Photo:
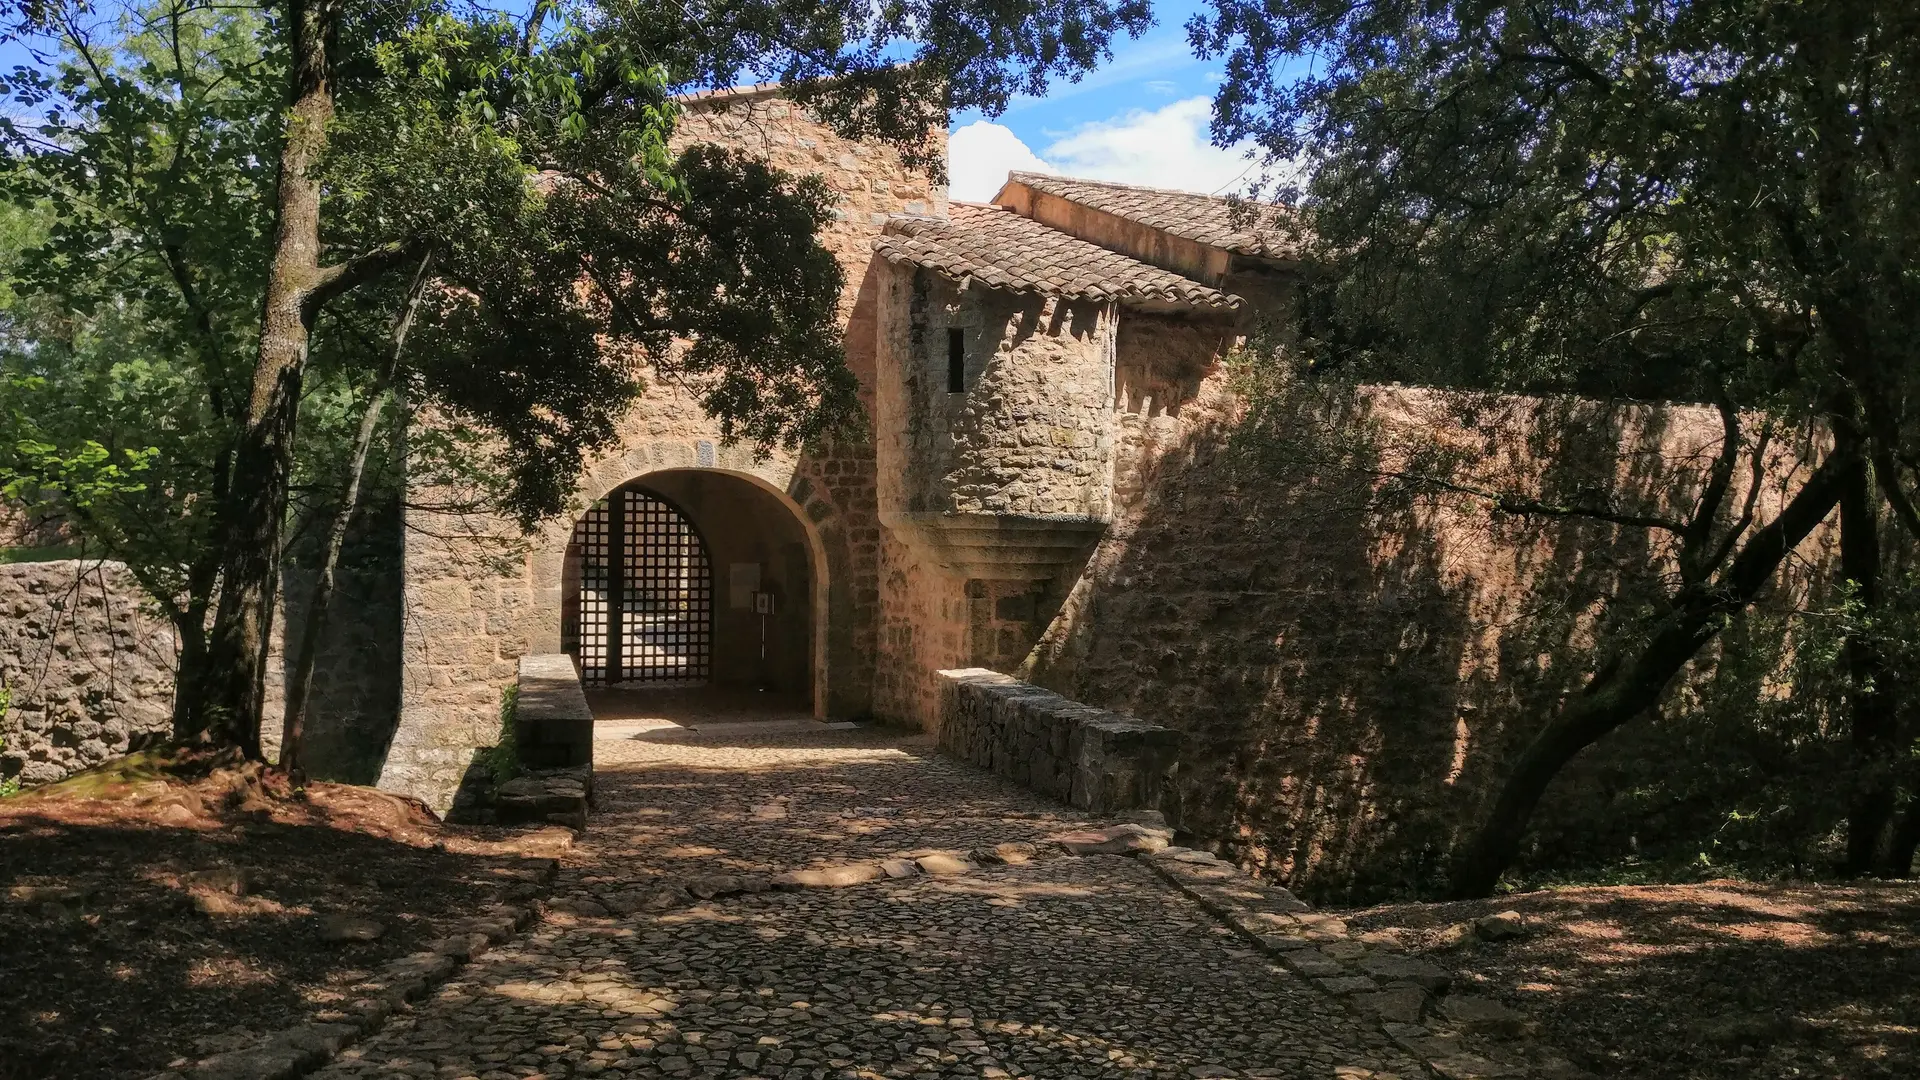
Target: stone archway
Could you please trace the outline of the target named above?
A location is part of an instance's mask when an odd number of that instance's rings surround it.
[[[752,473],[698,467],[649,470],[608,490],[573,524],[557,584],[561,647],[578,659],[589,682],[614,688],[669,684],[755,690],[782,704],[825,715],[827,698],[826,627],[828,561],[818,531],[786,494]]]

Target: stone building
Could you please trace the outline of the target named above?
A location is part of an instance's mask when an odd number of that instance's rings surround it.
[[[1017,668],[1116,514],[1116,484],[1136,471],[1140,446],[1123,417],[1171,417],[1256,306],[1286,293],[1285,255],[1233,225],[1224,199],[1015,174],[993,206],[954,204],[884,147],[842,141],[770,89],[707,97],[693,103],[680,137],[739,145],[794,173],[820,173],[843,199],[824,241],[846,268],[845,343],[875,435],[870,443],[763,459],[721,442],[717,427],[676,387],[656,382],[627,419],[620,447],[589,466],[579,492],[584,512],[527,537],[525,553],[502,568],[431,520],[415,520],[406,551],[403,686],[399,720],[379,781],[443,807],[477,747],[498,737],[500,695],[522,653],[566,651],[576,656],[588,684],[622,688],[695,683],[756,688],[830,718],[867,716],[930,725],[935,670],[973,665]]]

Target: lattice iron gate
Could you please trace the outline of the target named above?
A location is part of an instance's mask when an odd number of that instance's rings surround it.
[[[567,605],[563,625],[563,646],[579,658],[583,680],[596,686],[617,683],[699,683],[708,680],[711,669],[713,578],[704,543],[688,521],[669,504],[641,491],[622,488],[584,513],[574,530],[568,557],[577,560],[573,602]]]

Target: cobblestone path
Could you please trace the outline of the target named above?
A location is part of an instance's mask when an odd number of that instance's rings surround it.
[[[660,914],[552,914],[522,937],[481,957],[428,998],[317,1075],[329,1078],[406,1076],[489,1079],[568,1076],[833,1080],[950,1076],[1003,1078],[1420,1077],[1426,1072],[1319,992],[1254,952],[1135,859],[1097,855],[826,889],[731,896]],[[599,806],[590,831],[566,859],[554,891],[559,906],[590,912],[623,890],[711,873],[768,873],[877,857],[1037,840],[1087,820],[934,752],[924,739],[895,732],[772,725],[716,727],[694,737],[648,733],[597,742]]]

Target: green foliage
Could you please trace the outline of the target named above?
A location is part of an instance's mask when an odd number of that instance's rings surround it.
[[[1321,367],[1352,366],[1367,376],[1605,396],[1765,403],[1799,414],[1826,409],[1840,381],[1856,381],[1904,416],[1920,314],[1901,300],[1920,275],[1904,253],[1920,228],[1920,194],[1906,178],[1920,165],[1920,59],[1906,47],[1920,20],[1912,5],[1885,0],[1822,6],[1751,0],[1633,5],[1462,0],[1425,4],[1352,5],[1341,0],[1220,1],[1191,27],[1197,44],[1227,58],[1230,77],[1216,102],[1215,136],[1254,139],[1277,160],[1298,161],[1305,177],[1283,187],[1300,197],[1314,250],[1334,272],[1310,305],[1310,342]],[[1318,75],[1295,82],[1283,74],[1288,57],[1319,56]]]
[[[496,788],[519,776],[523,770],[518,756],[515,718],[518,689],[517,684],[506,688],[502,695],[500,732],[496,744],[481,751],[481,761],[491,777]]]
[[[257,333],[263,240],[270,226],[279,71],[263,22],[255,14],[165,2],[142,12],[72,12],[58,38],[37,37],[50,62],[0,75],[0,98],[11,104],[0,124],[0,229],[23,240],[0,256],[0,484],[35,513],[63,520],[91,553],[127,562],[191,649],[217,581],[210,549],[251,348]]]

